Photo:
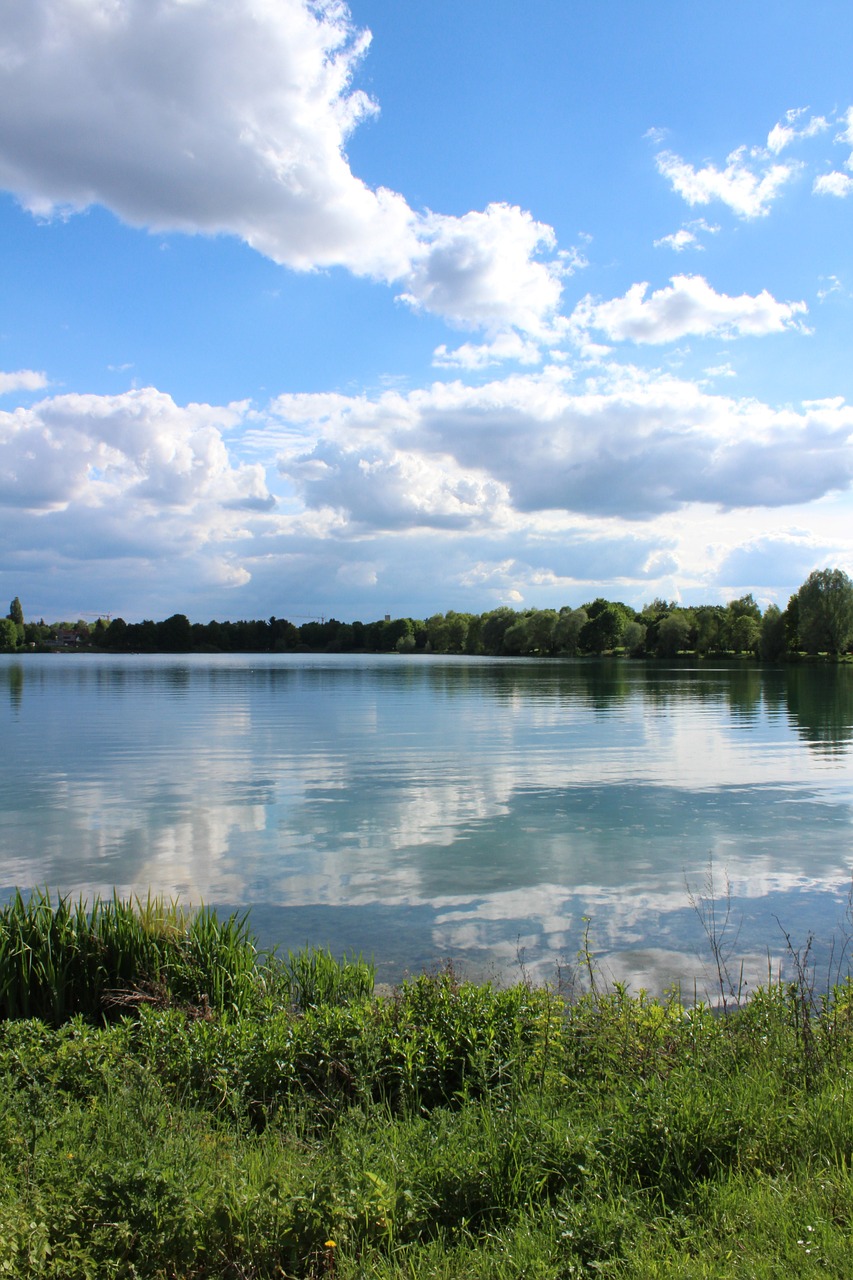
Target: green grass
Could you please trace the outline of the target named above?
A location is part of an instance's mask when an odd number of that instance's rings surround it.
[[[758,1280],[849,1276],[853,1219],[853,988],[845,983],[820,1000],[797,984],[770,984],[728,1015],[611,988],[565,1003],[553,989],[466,983],[449,971],[417,977],[384,998],[374,994],[372,967],[321,952],[260,957],[244,921],[233,933],[251,956],[251,993],[244,1005],[227,995],[202,940],[220,936],[211,912],[186,963],[195,981],[167,983],[170,999],[79,1011],[64,1022],[48,1000],[44,1019],[7,1016],[24,1001],[10,992],[0,1030],[0,1273],[25,1280],[130,1277],[158,1280],[309,1278],[404,1280],[566,1280],[570,1277],[660,1278],[754,1277]],[[149,937],[185,948],[195,917],[147,903],[134,909]],[[76,936],[84,939],[96,913],[75,908]],[[44,897],[32,906],[48,934]],[[123,973],[129,991],[140,977],[133,967]],[[19,928],[29,918],[14,904]]]

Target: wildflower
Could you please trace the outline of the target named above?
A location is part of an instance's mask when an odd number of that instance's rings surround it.
[[[325,1247],[331,1249],[337,1248],[335,1241],[330,1239],[325,1242]]]

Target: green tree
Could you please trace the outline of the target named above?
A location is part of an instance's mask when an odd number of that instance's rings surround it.
[[[411,618],[396,618],[383,623],[381,629],[381,648],[386,651],[397,650],[398,652],[409,651],[415,648],[414,625]]]
[[[762,619],[759,643],[759,652],[763,661],[770,662],[777,662],[784,657],[787,646],[785,617],[777,606],[771,604],[766,610]]]
[[[734,619],[729,628],[730,647],[737,653],[754,652],[758,649],[761,633],[761,623],[749,614],[743,613]]]
[[[17,648],[18,642],[18,631],[15,622],[10,618],[0,618],[0,651],[4,652],[13,651]]]
[[[599,654],[617,647],[620,643],[624,627],[634,616],[633,611],[620,602],[610,602],[598,597],[596,600],[583,606],[588,616],[588,621],[584,626],[579,636],[581,648],[588,652]]]
[[[503,653],[513,656],[527,653],[531,647],[530,636],[530,616],[526,614],[517,617],[515,621],[507,628],[503,635],[502,648]]]
[[[797,593],[799,608],[799,639],[810,653],[824,652],[837,654],[846,650],[853,635],[853,583],[846,573],[838,569],[826,569],[812,572]]]
[[[445,615],[444,624],[448,651],[455,653],[463,653],[465,649],[471,614],[461,614],[451,610]]]
[[[528,621],[528,649],[548,656],[554,652],[554,631],[559,616],[554,609],[531,610]]]
[[[432,653],[446,653],[450,647],[451,640],[450,629],[442,613],[430,616],[426,621],[429,648]]]
[[[693,610],[695,623],[695,648],[698,653],[705,653],[718,650],[722,647],[722,636],[726,620],[726,610],[720,605],[703,605],[697,607]]]
[[[625,624],[622,635],[622,646],[630,654],[641,654],[644,650],[646,635],[646,626],[636,620],[632,620]]]
[[[498,655],[503,651],[503,643],[506,632],[518,618],[516,611],[506,606],[502,606],[497,609],[482,615],[481,639],[484,651],[489,654]]]
[[[800,649],[799,627],[800,613],[798,594],[794,593],[789,600],[783,615],[785,627],[786,645],[788,650],[795,653]]]
[[[757,642],[762,611],[750,593],[727,603],[721,629],[721,639],[724,646],[736,652],[740,652],[753,648]],[[741,619],[747,619],[756,624],[754,628],[748,627]]]
[[[657,650],[658,656],[673,657],[682,649],[688,647],[691,627],[691,621],[689,617],[684,611],[677,610],[668,614],[660,623],[658,629]]]
[[[187,652],[191,646],[191,628],[188,618],[182,614],[175,614],[157,625],[157,647],[170,652]]]
[[[24,627],[24,616],[20,600],[17,596],[11,601],[8,618],[18,626]]]
[[[588,616],[584,608],[572,609],[565,607],[560,611],[554,627],[553,638],[554,645],[557,652],[575,656],[578,652],[580,635],[588,620]]]

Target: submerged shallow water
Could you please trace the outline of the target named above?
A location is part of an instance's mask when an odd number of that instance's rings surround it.
[[[538,979],[575,960],[585,934],[608,974],[657,989],[674,978],[705,983],[709,948],[690,896],[707,899],[709,873],[719,898],[728,883],[733,901],[725,943],[755,981],[785,954],[784,928],[797,946],[815,931],[819,965],[838,963],[853,857],[853,671],[842,667],[759,668],[702,664],[335,655],[104,656],[61,654],[0,658],[0,887],[50,886],[68,893],[163,893],[219,906],[252,907],[252,921],[264,944],[315,943],[374,955],[386,980],[452,958],[471,973],[511,972],[520,961]]]

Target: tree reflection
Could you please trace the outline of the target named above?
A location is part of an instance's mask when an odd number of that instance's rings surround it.
[[[844,755],[853,737],[853,674],[848,667],[828,665],[787,668],[786,675],[788,711],[800,735],[815,751],[828,756]]]
[[[13,663],[6,668],[6,672],[11,706],[16,712],[20,709],[23,695],[24,673],[22,665],[18,663]]]

